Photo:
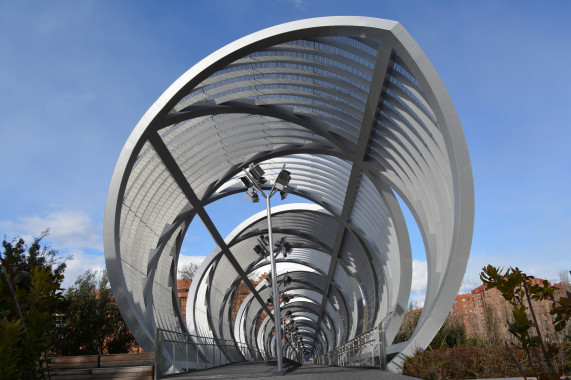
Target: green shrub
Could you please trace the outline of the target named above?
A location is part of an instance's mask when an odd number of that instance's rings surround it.
[[[45,377],[45,358],[51,346],[50,332],[54,327],[56,314],[63,298],[60,286],[63,279],[64,262],[59,261],[56,256],[57,251],[39,245],[44,233],[28,249],[22,239],[16,239],[11,242],[3,241],[0,256],[0,379],[35,379]]]
[[[458,322],[453,320],[449,315],[433,339],[429,346],[429,349],[435,349],[447,347],[452,347],[466,344],[466,330],[464,325]]]
[[[420,378],[437,380],[444,379],[497,378],[518,376],[518,367],[512,361],[505,347],[499,346],[480,347],[476,346],[456,346],[451,348],[441,348],[417,352],[414,356],[406,358],[403,369],[403,374]],[[517,350],[514,355],[528,376],[533,376],[533,370],[528,368],[523,352]]]

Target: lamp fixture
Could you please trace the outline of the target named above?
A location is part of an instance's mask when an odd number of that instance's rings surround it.
[[[288,171],[284,169],[282,169],[278,176],[276,180],[275,187],[280,191],[285,189],[288,185],[290,181],[291,177],[291,173]]]
[[[254,178],[260,186],[266,183],[268,181],[262,176],[266,173],[265,172],[259,165],[250,164],[249,168],[249,172]]]

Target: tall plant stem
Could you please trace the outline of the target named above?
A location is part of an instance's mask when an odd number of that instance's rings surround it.
[[[21,322],[26,340],[29,340],[27,332],[26,326],[21,310],[18,299],[14,290],[11,276],[8,274],[5,267],[2,267],[2,270],[10,291],[13,300],[14,308],[16,315]]]
[[[527,378],[521,367],[519,363],[513,354],[507,342],[505,340],[504,343],[510,356],[512,360],[515,364],[517,366],[518,370],[523,378],[525,379],[523,380],[527,380]]]
[[[553,366],[550,358],[541,335],[539,327],[535,313],[532,305],[531,298],[529,293],[528,284],[524,282],[524,288],[529,307],[530,312],[532,316],[535,326],[536,331],[540,342],[540,347],[542,351],[544,357],[549,368],[551,373],[555,373],[556,372]]]
[[[16,315],[20,320],[23,329],[23,333],[25,340],[26,344],[30,344],[30,340],[25,322],[23,317],[18,299],[14,289],[12,276],[10,276],[6,270],[6,266],[2,266],[2,271],[6,280],[9,289],[13,299],[14,307]],[[37,368],[34,367],[34,372],[36,379],[38,376]],[[10,270],[12,273],[12,270],[8,264]]]
[[[525,350],[528,360],[528,361],[536,377],[536,379],[539,379],[541,375],[543,370],[542,371],[541,363],[539,363],[540,367],[540,371],[538,371],[536,367],[533,364],[533,362],[528,348],[526,347],[525,346]]]

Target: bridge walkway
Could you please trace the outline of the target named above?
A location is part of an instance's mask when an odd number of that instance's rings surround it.
[[[296,380],[312,380],[325,379],[329,380],[362,379],[377,379],[396,380],[417,379],[412,377],[396,374],[378,369],[351,367],[338,367],[314,364],[305,364],[297,368],[293,368],[280,378]],[[274,373],[277,373],[277,366],[273,365],[269,365],[265,362],[242,362],[205,370],[190,373],[174,375],[165,377],[165,379],[181,380],[208,379],[275,379]]]

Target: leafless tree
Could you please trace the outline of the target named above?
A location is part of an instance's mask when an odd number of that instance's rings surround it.
[[[569,275],[571,271],[566,270],[568,269],[564,269],[560,271],[559,272],[559,277],[560,281],[563,285],[563,289],[569,291],[571,291],[571,286],[570,279]]]
[[[415,330],[417,325],[420,318],[421,311],[415,303],[411,302],[405,315],[402,323],[396,336],[393,341],[393,345],[394,344],[407,341],[411,338]]]
[[[179,267],[178,271],[178,275],[180,279],[187,279],[192,280],[194,276],[195,273],[201,265],[202,261],[198,262],[190,262]]]

